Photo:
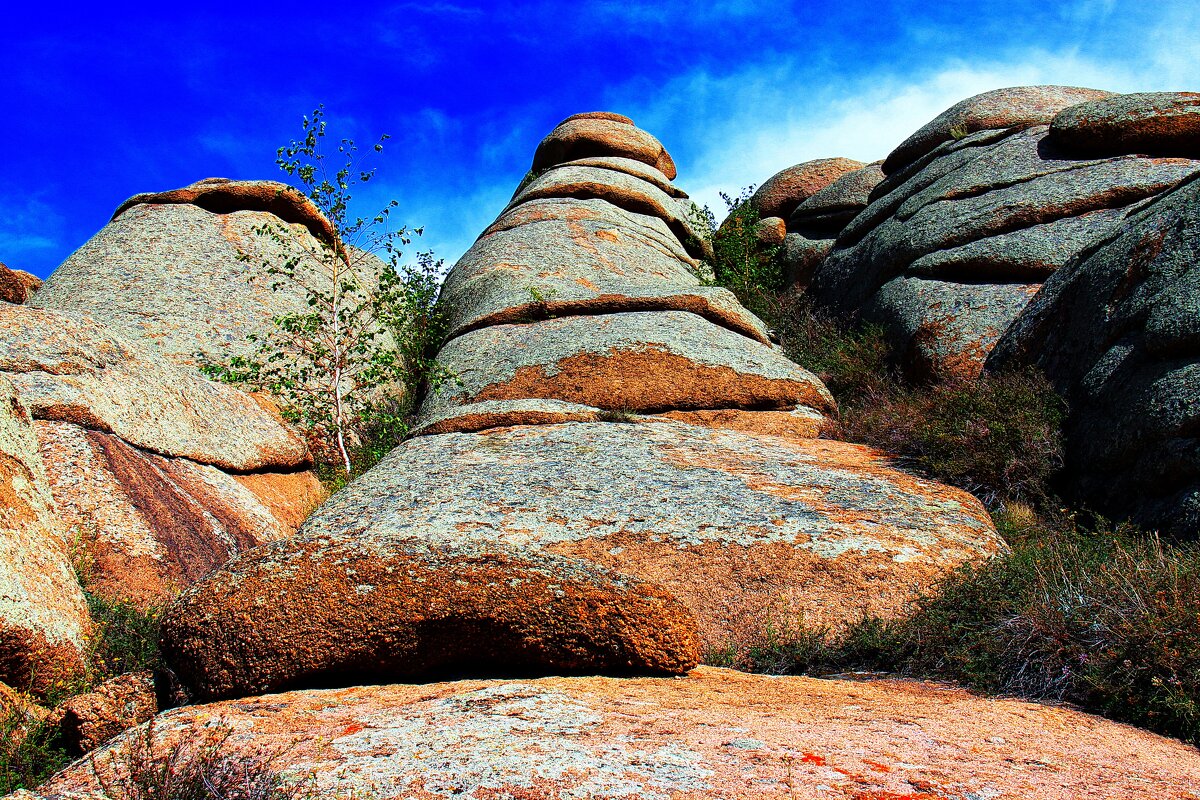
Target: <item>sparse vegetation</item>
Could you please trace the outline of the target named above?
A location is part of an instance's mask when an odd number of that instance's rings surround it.
[[[728,216],[713,235],[712,242],[714,256],[709,266],[715,283],[729,288],[746,304],[753,309],[755,295],[762,293],[774,293],[783,290],[783,275],[775,259],[779,247],[763,247],[759,240],[756,228],[761,216],[750,202],[755,186],[745,187],[736,197],[721,193],[722,199],[727,206]]]
[[[918,600],[911,615],[895,621],[866,618],[844,631],[802,629],[783,635],[769,631],[765,643],[742,654],[716,653],[716,660],[754,671],[826,675],[858,670],[891,672],[910,676],[954,680],[981,692],[1067,702],[1194,743],[1200,743],[1200,551],[1196,544],[1172,545],[1127,527],[1100,523],[1088,529],[1065,517],[1049,525],[1027,508],[1016,504],[1014,510],[997,515],[997,527],[1013,544],[1012,551],[983,564],[963,566],[945,579],[936,591]]]
[[[266,274],[275,276],[274,289],[300,290],[307,310],[276,316],[272,330],[251,337],[256,346],[252,355],[234,357],[227,363],[205,365],[205,372],[212,378],[270,392],[280,399],[285,416],[308,432],[317,458],[326,465],[337,464],[346,479],[363,471],[404,437],[418,398],[451,377],[434,362],[433,353],[445,332],[446,319],[436,301],[443,264],[428,253],[419,254],[416,264],[403,263],[400,249],[423,231],[390,225],[390,214],[399,204],[394,200],[371,218],[350,218],[351,189],[374,179],[375,169],[364,169],[353,139],[341,139],[336,149],[340,164],[329,166],[323,148],[327,128],[322,107],[303,120],[304,138],[279,149],[276,164],[303,186],[305,194],[332,225],[333,236],[318,238],[318,247],[280,262],[268,261],[260,265]],[[255,233],[285,248],[294,241],[286,224],[261,225]],[[385,135],[372,150],[382,152]]]
[[[229,752],[228,743],[233,731],[226,726],[206,730],[198,739],[182,738],[173,745],[160,749],[155,742],[155,729],[152,723],[135,731],[107,752],[89,757],[91,769],[102,796],[107,800],[306,800],[319,797],[310,778],[290,776],[278,766],[282,753],[273,753],[261,749],[235,753]]]
[[[1026,371],[930,384],[907,383],[881,327],[845,324],[816,311],[802,295],[778,293],[771,276],[759,281],[751,270],[720,269],[717,277],[775,330],[789,357],[820,375],[839,402],[841,416],[825,433],[832,438],[863,442],[894,454],[902,468],[969,490],[985,501],[1011,550],[986,563],[962,566],[914,604],[911,614],[899,620],[865,618],[843,630],[803,627],[764,631],[760,645],[739,652],[731,648],[708,653],[707,662],[760,672],[829,675],[857,670],[955,681],[981,692],[1065,702],[1200,744],[1200,545],[1163,542],[1152,535],[1064,509],[1053,483],[1062,462],[1061,428],[1067,408],[1040,374]]]
[[[65,748],[58,743],[58,727],[46,718],[33,717],[20,708],[8,708],[0,717],[0,793],[7,794],[23,788],[28,789],[35,787],[52,774],[66,766],[71,760]]]

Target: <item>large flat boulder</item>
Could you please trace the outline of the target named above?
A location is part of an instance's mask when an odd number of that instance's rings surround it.
[[[1051,124],[1051,136],[1053,141],[1063,147],[1086,155],[1116,155],[1132,153],[1146,153],[1161,156],[1177,156],[1195,159],[1200,158],[1200,92],[1151,92],[1121,95],[1092,101],[1067,108],[1055,116]]]
[[[11,383],[0,376],[0,680],[13,687],[42,694],[58,684],[80,677],[85,667],[86,638],[91,627],[86,601],[71,566],[68,529],[56,515],[31,419]]]
[[[883,172],[889,175],[927,154],[939,145],[982,130],[1025,128],[1049,123],[1059,111],[1074,105],[1111,96],[1110,92],[1078,87],[1046,85],[1002,88],[983,93],[956,103],[910,136],[892,151],[882,165]]]
[[[278,412],[235,388],[205,380],[192,370],[167,361],[151,349],[113,335],[110,329],[86,317],[25,306],[0,305],[0,370],[15,386],[34,418],[67,422],[116,435],[141,449],[237,471],[300,467],[308,463],[309,455],[304,441],[278,417]]]
[[[1035,125],[1016,131],[983,131],[938,145],[915,166],[891,175],[875,188],[872,202],[845,226],[829,254],[815,269],[809,290],[817,305],[838,315],[855,316],[891,327],[896,334],[896,348],[922,367],[923,377],[970,377],[978,374],[991,346],[1039,284],[1078,253],[1117,229],[1131,210],[1200,170],[1200,161],[1128,155],[1106,158],[1082,158],[1053,143],[1046,125]],[[946,325],[948,306],[954,316],[953,324]],[[910,290],[920,286],[920,297]]]
[[[1003,546],[980,503],[964,492],[910,476],[889,466],[887,456],[858,445],[710,428],[675,422],[543,424],[420,437],[410,440],[316,511],[301,530],[301,538],[355,541],[357,537],[416,535],[436,549],[467,541],[478,547],[504,546],[583,559],[663,586],[696,614],[706,646],[752,643],[771,626],[786,626],[801,618],[813,625],[848,623],[865,611],[887,617],[903,613],[916,594],[957,565],[997,553]]]
[[[130,744],[147,743],[159,754],[225,734],[220,752],[244,763],[278,753],[273,768],[313,782],[308,790],[320,796],[369,796],[379,800],[465,798],[707,798],[723,800],[790,797],[837,800],[929,800],[1087,798],[1098,800],[1156,800],[1193,797],[1200,757],[1194,747],[1067,708],[980,697],[944,686],[897,680],[854,681],[751,675],[702,667],[684,678],[559,677],[534,680],[479,680],[288,693],[175,709],[64,771],[26,798],[102,800],[101,785]]]
[[[330,283],[319,259],[327,223],[300,192],[270,181],[236,182],[212,179],[175,191],[134,196],[120,207],[111,221],[58,267],[30,302],[40,308],[86,314],[116,334],[144,345],[180,365],[193,368],[205,362],[226,363],[233,357],[252,355],[257,346],[246,337],[273,331],[275,316],[308,311],[307,298],[300,282],[283,281],[278,291],[271,287],[281,281],[263,265],[294,262],[301,280],[320,288]],[[351,250],[355,270],[368,286],[376,279],[383,264],[372,256]],[[265,227],[279,235],[265,235],[255,231]]]
[[[1200,426],[1200,230],[1200,179],[1193,178],[1129,217],[1114,233],[1085,251],[1053,275],[997,345],[988,362],[989,370],[1035,364],[1067,400],[1066,469],[1070,485],[1088,504],[1116,518],[1131,517],[1146,526],[1193,538],[1200,527],[1200,463],[1196,436]]]
[[[450,338],[480,327],[574,315],[659,310],[689,311],[765,343],[769,341],[764,324],[741,306],[731,292],[721,287],[702,286],[695,274],[696,265],[664,223],[657,218],[623,210],[603,200],[553,199],[528,202],[505,212],[458,261],[444,283],[441,296],[448,309]]]
[[[432,417],[444,418],[450,408],[493,400],[549,399],[606,409],[639,412],[719,408],[784,409],[806,406],[825,412],[835,407],[826,387],[813,375],[785,358],[778,350],[713,324],[693,313],[665,311],[566,317],[521,325],[498,325],[472,331],[448,342],[438,354],[438,361],[456,375],[458,380],[425,398],[419,421]]]
[[[163,618],[161,644],[165,659],[196,697],[204,699],[245,696],[289,687],[336,686],[418,679],[434,675],[520,673],[680,674],[695,666],[700,654],[694,621],[687,609],[662,589],[590,563],[473,538],[431,541],[417,523],[404,530],[382,527],[350,533],[321,530],[245,554],[180,596]]]
[[[628,118],[617,115],[604,115],[600,112],[584,116],[576,115],[565,120],[543,139],[535,151],[531,171],[536,173],[567,162],[589,157],[620,157],[637,161],[655,168],[670,180],[674,180],[677,173],[674,162],[658,140],[650,134],[634,126]]]

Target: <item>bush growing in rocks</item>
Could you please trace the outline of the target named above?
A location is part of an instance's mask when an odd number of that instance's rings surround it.
[[[997,527],[1014,543],[1011,551],[986,563],[961,567],[917,603],[911,616],[892,622],[867,617],[844,632],[808,628],[772,632],[764,644],[745,653],[734,665],[751,671],[829,675],[854,670],[885,671],[918,677],[954,680],[981,692],[1067,702],[1194,743],[1200,743],[1200,632],[1196,610],[1200,605],[1200,548],[1195,543],[1176,547],[1127,527],[1100,525],[1090,531],[1066,518],[1050,525],[1016,504],[1012,511],[997,515]],[[710,653],[710,662],[734,663],[732,653]]]

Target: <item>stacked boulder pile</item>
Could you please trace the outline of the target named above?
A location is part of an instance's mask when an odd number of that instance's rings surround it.
[[[789,620],[836,627],[866,614],[901,614],[918,592],[954,566],[987,557],[1003,547],[981,505],[968,494],[897,471],[879,451],[815,438],[818,422],[836,408],[821,381],[780,354],[756,319],[723,290],[702,286],[693,273],[704,246],[673,184],[675,165],[657,140],[616,114],[569,117],[539,145],[530,177],[447,278],[443,295],[455,318],[439,357],[460,379],[423,401],[418,434],[319,508],[293,537],[245,551],[181,594],[162,620],[163,656],[200,704],[166,711],[148,728],[120,736],[23,798],[101,798],[139,740],[160,753],[217,740],[227,757],[291,774],[315,795],[381,798],[758,797],[900,798],[1183,797],[1200,765],[1195,749],[1066,709],[987,699],[929,684],[776,678],[695,666],[706,649],[747,646]]]
[[[1043,371],[1067,404],[1065,479],[1074,497],[1105,514],[1177,535],[1192,535],[1200,525],[1200,470],[1196,465],[1196,352],[1191,338],[1197,313],[1193,296],[1196,283],[1195,177],[1200,174],[1200,93],[1168,92],[1121,95],[1075,87],[1041,86],[995,90],[957,103],[909,137],[879,165],[848,174],[799,204],[789,219],[784,264],[815,303],[820,309],[882,325],[915,379],[971,379],[981,373],[1033,366]],[[868,169],[881,177],[857,212],[836,218],[834,239],[819,240],[820,219],[805,208],[848,184],[869,188]],[[792,239],[802,231],[825,245]]]
[[[801,617],[813,625],[843,625],[867,610],[885,616],[902,613],[916,592],[956,565],[989,556],[1002,546],[983,508],[967,493],[910,477],[887,466],[886,457],[862,446],[815,440],[820,421],[835,408],[825,385],[770,344],[759,322],[724,289],[699,286],[687,229],[676,225],[667,198],[683,199],[656,165],[665,163],[661,145],[626,120],[604,116],[569,118],[540,145],[533,164],[545,171],[525,186],[448,275],[442,295],[455,316],[437,360],[458,377],[423,403],[415,437],[317,511],[294,538],[236,559],[180,599],[164,626],[164,641],[183,677],[205,698],[319,683],[329,674],[409,677],[484,656],[478,638],[506,643],[486,658],[517,669],[682,672],[694,665],[702,650],[740,645]],[[559,602],[546,597],[536,576],[558,573],[569,594]],[[463,595],[460,586],[479,587],[482,575],[505,575],[482,598]],[[612,610],[587,616],[573,610],[574,592]],[[430,576],[410,586],[382,579],[399,568]],[[573,143],[560,165],[549,158],[566,130]],[[325,587],[321,598],[302,599],[313,584]],[[237,661],[255,674],[225,675]],[[351,556],[369,551],[370,569]]]
[[[1087,108],[1132,101],[1095,90],[1053,85],[996,90],[959,102],[905,140],[879,167],[885,178],[870,191],[869,204],[838,231],[835,246],[814,270],[809,292],[818,305],[841,315],[854,315],[887,328],[914,378],[972,377],[978,375],[992,347],[1030,301],[1046,279],[1088,245],[1118,229],[1129,214],[1200,169],[1195,150],[1178,145],[1159,147],[1146,135],[1140,139],[1115,133],[1090,134],[1102,124],[1092,119]],[[1141,118],[1162,119],[1165,114],[1141,111]],[[1109,128],[1122,128],[1109,113]]]

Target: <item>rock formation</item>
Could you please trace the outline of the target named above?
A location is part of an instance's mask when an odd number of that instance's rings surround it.
[[[329,236],[330,224],[301,192],[284,184],[268,181],[235,181],[213,178],[173,191],[135,195],[117,209],[111,221],[53,272],[31,302],[35,307],[85,314],[111,332],[152,349],[176,364],[194,366],[203,361],[224,363],[236,355],[249,355],[255,346],[246,337],[269,330],[276,315],[306,311],[306,299],[300,283],[287,281],[276,291],[277,277],[263,267],[264,262],[280,264],[293,260],[302,279],[322,285],[323,271],[317,258],[322,237]],[[359,253],[354,264],[367,281],[373,280],[381,266],[375,257]],[[263,228],[278,232],[276,236],[255,232]]]
[[[841,315],[855,315],[887,327],[913,375],[923,378],[977,375],[992,347],[1049,276],[1083,248],[1117,229],[1130,210],[1200,170],[1197,152],[1181,158],[1178,146],[1168,146],[1160,157],[1134,143],[1150,143],[1153,137],[1131,135],[1117,154],[1108,146],[1100,156],[1090,141],[1117,141],[1087,132],[1135,118],[1128,97],[1108,97],[1107,93],[1068,87],[1026,87],[986,93],[957,104],[902,143],[881,166],[887,178],[871,191],[870,204],[840,231],[834,248],[815,270],[810,291],[817,304]],[[1180,127],[1196,116],[1179,111]]]
[[[1042,369],[1070,406],[1066,432],[1067,474],[1077,494],[1090,505],[1116,518],[1132,517],[1145,526],[1192,538],[1200,528],[1200,464],[1197,434],[1200,430],[1200,195],[1200,177],[1194,177],[1129,216],[1115,232],[1089,246],[1047,280],[1043,288],[996,346],[987,364],[990,370],[1033,364]]]
[[[0,301],[16,304],[22,304],[28,301],[42,284],[42,280],[27,272],[11,269],[0,261]]]
[[[542,173],[528,182],[449,274],[442,294],[452,316],[451,334],[437,358],[459,378],[423,402],[419,434],[320,508],[291,541],[249,552],[189,590],[169,612],[162,630],[171,662],[201,696],[236,696],[287,686],[337,685],[477,667],[479,660],[525,671],[680,672],[694,664],[702,646],[746,645],[775,624],[846,624],[867,609],[885,616],[902,612],[915,593],[958,564],[987,557],[1003,547],[981,505],[971,495],[897,472],[869,448],[813,439],[834,404],[824,384],[769,343],[761,324],[726,291],[698,286],[691,234],[674,210],[685,197],[650,160],[654,148],[643,149],[636,168],[624,163],[635,151],[563,149],[567,164],[552,163],[543,144],[534,164]],[[615,142],[651,141],[624,130]],[[300,599],[314,584],[323,587],[321,598]],[[631,123],[603,118],[605,131]],[[597,610],[581,617],[580,602]]]
[[[798,204],[787,219],[783,248],[778,257],[785,287],[804,290],[811,281],[813,272],[830,251],[842,229],[866,207],[870,193],[884,178],[879,161],[845,174]]]
[[[730,800],[789,797],[840,800],[944,800],[1078,798],[1101,800],[1155,800],[1193,797],[1200,756],[1191,746],[1066,708],[982,698],[948,687],[894,680],[854,681],[751,675],[701,667],[684,678],[557,677],[534,680],[496,680],[303,691],[177,709],[158,716],[150,733],[155,753],[190,748],[228,732],[221,749],[231,758],[312,779],[314,795],[397,798],[700,798]],[[110,777],[129,739],[121,738],[21,798],[102,800],[99,781]]]
[[[10,380],[35,421],[34,428],[58,517],[93,559],[87,567],[96,592],[146,603],[159,602],[244,548],[289,534],[321,497],[304,442],[282,422],[272,405],[233,388],[204,380],[191,369],[174,365],[152,351],[119,338],[86,317],[28,307],[0,306],[0,373]]]
[[[12,384],[0,376],[0,680],[13,687],[44,693],[59,682],[78,677],[84,668],[85,639],[91,628],[87,606],[70,564],[68,532],[52,511],[53,503],[31,419]]]

